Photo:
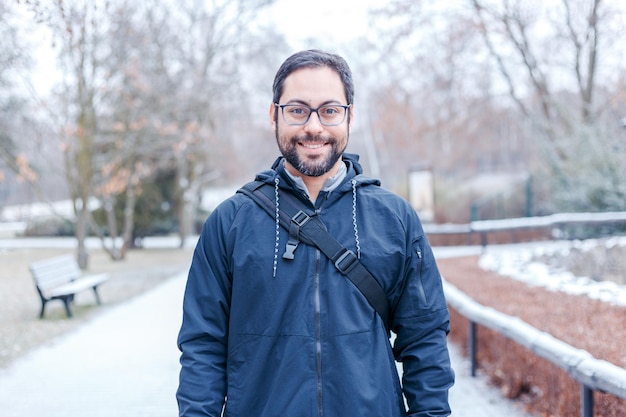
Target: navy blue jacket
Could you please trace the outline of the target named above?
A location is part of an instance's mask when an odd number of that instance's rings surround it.
[[[405,200],[379,187],[379,182],[363,175],[356,156],[347,154],[343,156],[349,172],[341,185],[330,193],[321,192],[315,205],[330,233],[342,244],[360,255],[361,262],[378,280],[386,293],[392,309],[391,326],[395,339],[392,349],[383,322],[361,293],[317,248],[300,243],[292,260],[282,259],[289,232],[277,227],[276,221],[246,195],[238,194],[223,202],[207,219],[195,250],[185,293],[183,319],[178,339],[182,365],[177,396],[181,416],[246,417],[349,417],[448,416],[448,391],[454,380],[446,343],[449,326],[449,315],[443,293],[441,279],[432,252],[417,215]],[[272,168],[257,175],[257,179],[268,183],[280,190],[277,201],[280,206],[280,193],[291,193],[313,208],[312,204],[285,173],[280,158]],[[402,381],[398,377],[395,360],[403,364]]]

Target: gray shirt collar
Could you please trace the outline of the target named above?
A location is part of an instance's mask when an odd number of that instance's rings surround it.
[[[337,188],[342,182],[345,178],[347,174],[346,164],[342,162],[336,175],[327,179],[321,191],[326,192],[330,192]],[[310,197],[308,190],[304,182],[301,177],[293,175],[286,169],[284,170],[287,174],[294,182],[297,187],[306,193],[306,195]],[[284,167],[284,160],[283,165]]]

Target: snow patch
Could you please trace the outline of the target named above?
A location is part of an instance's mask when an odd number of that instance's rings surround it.
[[[620,285],[612,281],[599,281],[586,276],[577,276],[565,268],[561,262],[544,262],[558,258],[562,259],[571,256],[577,256],[577,253],[597,251],[603,253],[615,248],[622,249],[621,252],[626,252],[626,237],[615,237],[610,239],[599,240],[544,242],[526,245],[507,245],[500,247],[490,246],[480,258],[479,264],[483,269],[496,272],[501,275],[510,277],[534,286],[540,286],[552,291],[556,291],[577,295],[585,295],[591,298],[626,307],[626,285]],[[625,260],[623,255],[617,255],[621,261]]]

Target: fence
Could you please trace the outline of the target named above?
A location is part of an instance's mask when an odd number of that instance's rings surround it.
[[[581,408],[583,417],[593,417],[593,391],[602,391],[626,399],[626,370],[603,360],[596,359],[587,352],[573,347],[555,338],[549,334],[538,330],[518,318],[506,315],[488,307],[480,305],[451,284],[444,280],[444,290],[448,303],[460,314],[467,318],[470,323],[469,336],[469,347],[472,377],[476,372],[476,325],[478,324],[491,329],[507,337],[532,351],[535,354],[549,361],[564,370],[581,385]]]
[[[573,347],[555,338],[549,334],[538,330],[518,318],[506,315],[488,307],[480,305],[451,284],[444,280],[444,289],[448,304],[469,320],[469,348],[472,377],[476,372],[476,324],[487,327],[527,348],[536,355],[545,359],[567,372],[581,386],[581,417],[593,417],[593,391],[605,392],[626,400],[626,370],[603,360],[597,359],[587,352]],[[425,231],[430,234],[480,233],[482,246],[487,245],[487,236],[489,232],[552,227],[570,224],[620,224],[626,222],[626,212],[612,212],[610,213],[574,213],[558,214],[542,217],[487,221],[476,221],[466,225],[431,225]]]
[[[435,245],[438,236],[452,235],[465,236],[464,243],[469,244],[475,243],[472,237],[478,234],[480,246],[487,246],[490,234],[501,233],[511,233],[511,238],[507,242],[517,242],[516,232],[527,230],[547,230],[551,233],[539,235],[544,236],[554,237],[554,230],[567,226],[576,225],[594,226],[603,225],[626,224],[626,212],[606,212],[602,213],[560,213],[546,216],[493,220],[473,221],[467,224],[424,224],[425,231]]]

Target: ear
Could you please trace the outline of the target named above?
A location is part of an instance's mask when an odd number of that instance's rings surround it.
[[[274,103],[271,103],[269,109],[270,124],[271,124],[272,129],[276,134],[277,128],[277,121],[276,117],[277,107]]]
[[[349,118],[348,133],[351,134],[352,130],[355,112],[354,111],[354,105],[352,105],[349,109]]]

